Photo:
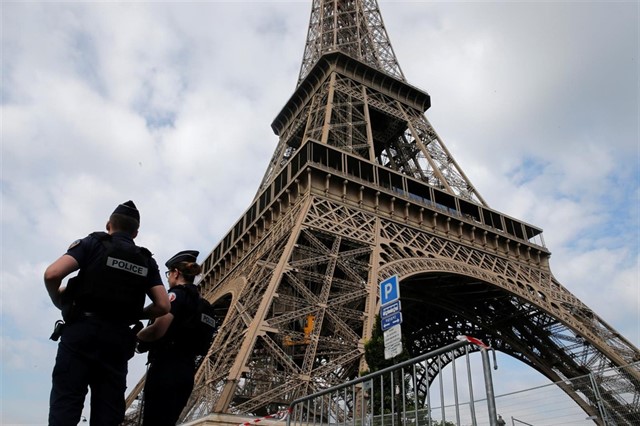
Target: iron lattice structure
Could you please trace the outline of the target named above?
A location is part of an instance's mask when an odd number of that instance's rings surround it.
[[[452,157],[424,115],[430,104],[429,94],[407,84],[392,50],[376,0],[314,0],[306,46],[296,90],[271,125],[280,139],[253,203],[204,261],[201,285],[204,296],[219,308],[224,321],[209,352],[199,365],[194,390],[181,418],[186,422],[214,412],[264,415],[285,408],[293,399],[355,378],[366,366],[363,353],[379,308],[378,282],[395,274],[400,278],[403,319],[402,330],[411,356],[451,343],[458,334],[473,335],[532,367],[555,382],[591,373],[598,381],[598,390],[566,384],[562,389],[590,415],[598,414],[598,403],[607,409],[616,424],[627,424],[640,409],[640,371],[633,367],[615,380],[598,375],[609,368],[626,366],[640,359],[640,351],[567,290],[552,275],[541,229],[489,208]],[[134,423],[145,378],[127,398],[129,422]],[[418,390],[422,396],[443,365],[430,365],[424,370]]]

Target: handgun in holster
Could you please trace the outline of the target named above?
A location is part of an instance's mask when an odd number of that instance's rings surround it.
[[[54,341],[58,341],[62,333],[62,331],[65,325],[65,322],[61,320],[57,320],[54,326],[54,328],[53,332],[50,337],[50,340]]]
[[[141,354],[147,352],[154,346],[155,342],[146,342],[136,338],[136,343],[135,352]],[[142,322],[138,322],[137,325],[141,325],[142,327],[141,328],[137,330],[136,334],[145,326],[142,326]],[[147,326],[151,325],[154,321],[153,319],[152,319],[148,321]]]

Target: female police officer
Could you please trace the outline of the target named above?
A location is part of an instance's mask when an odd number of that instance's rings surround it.
[[[152,426],[175,425],[182,410],[186,404],[193,388],[194,380],[196,351],[184,332],[184,323],[197,309],[199,294],[198,288],[193,284],[195,277],[201,273],[201,268],[196,262],[199,251],[186,250],[178,253],[165,263],[168,269],[166,273],[170,287],[169,294],[171,309],[169,313],[156,319],[137,334],[142,345],[148,344],[149,350],[148,360],[149,368],[145,379],[143,426]]]

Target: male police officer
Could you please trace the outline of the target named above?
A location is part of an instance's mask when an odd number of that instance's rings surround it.
[[[106,225],[107,233],[96,232],[71,244],[66,253],[48,267],[44,275],[45,286],[54,305],[62,310],[66,323],[62,332],[52,378],[53,384],[50,397],[49,425],[76,425],[80,419],[87,388],[91,387],[91,425],[117,426],[123,421],[125,409],[124,399],[128,360],[133,356],[135,345],[135,333],[129,327],[143,318],[156,318],[169,312],[170,306],[169,298],[160,276],[157,264],[148,250],[136,246],[133,241],[138,232],[140,216],[134,202],[128,201],[115,208]],[[70,280],[66,287],[61,287],[62,279],[79,269],[78,276]],[[152,303],[144,308],[145,295],[149,296]]]

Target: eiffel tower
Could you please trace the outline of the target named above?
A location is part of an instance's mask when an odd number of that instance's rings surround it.
[[[186,422],[214,413],[239,413],[260,416],[282,409],[293,399],[354,378],[366,367],[362,348],[370,335],[379,308],[378,283],[393,275],[399,276],[403,317],[402,330],[411,356],[449,344],[460,334],[472,335],[530,366],[554,382],[629,365],[640,360],[640,351],[558,282],[549,269],[550,252],[544,245],[541,229],[490,208],[456,162],[424,114],[430,106],[430,95],[408,84],[395,57],[376,0],[313,0],[306,44],[296,88],[271,125],[279,141],[252,204],[203,262],[202,293],[219,308],[224,321],[209,352],[199,365],[192,395],[181,417]],[[628,424],[640,408],[640,371],[636,365],[614,380],[601,380],[596,391],[582,384],[567,384],[561,387],[588,415],[597,415],[596,404],[604,404],[616,424]],[[430,365],[421,379],[419,391],[423,393],[444,366]],[[139,403],[144,377],[126,400],[129,407]]]

